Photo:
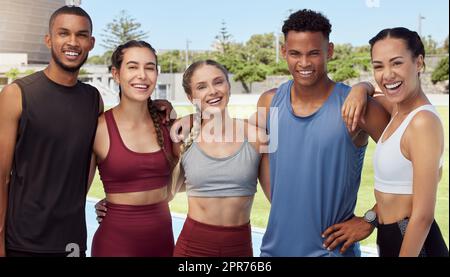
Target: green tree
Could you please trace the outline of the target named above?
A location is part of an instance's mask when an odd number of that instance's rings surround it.
[[[287,63],[285,59],[280,59],[279,63],[274,63],[269,65],[269,70],[268,74],[271,75],[290,75],[290,74]]]
[[[103,31],[105,32],[101,35],[103,38],[103,43],[100,45],[109,50],[113,50],[119,45],[124,43],[130,40],[144,40],[147,36],[147,32],[141,31],[141,23],[137,22],[135,18],[131,17],[125,10],[121,10],[118,19],[113,19],[113,22],[108,23]]]
[[[353,78],[359,77],[359,74],[353,67],[349,66],[343,66],[345,67],[341,67],[334,72],[333,75],[333,80],[339,82],[340,82]]]
[[[334,48],[334,53],[332,59],[332,60],[336,60],[345,59],[351,56],[353,52],[353,46],[350,44],[336,44]]]
[[[422,41],[424,45],[425,51],[426,55],[435,54],[438,52],[437,49],[437,43],[431,36],[431,35],[426,36],[428,37],[422,37]]]
[[[433,72],[431,78],[433,84],[434,84],[440,81],[448,80],[449,78],[449,58],[448,56],[442,59],[441,59],[437,66]]]
[[[334,54],[331,60],[328,64],[328,71],[332,76],[335,81],[344,81],[352,78],[356,78],[360,76],[360,71],[368,71],[371,69],[370,46],[366,45],[357,47],[354,47],[350,44],[343,44],[339,45],[335,45]]]
[[[185,66],[184,61],[184,53],[183,53],[179,50],[175,50],[166,52],[163,53],[158,55],[158,63],[160,67],[162,73],[176,73],[183,72]]]
[[[228,29],[225,21],[223,19],[222,24],[222,26],[220,30],[218,35],[216,35],[215,39],[218,44],[217,47],[218,48],[217,50],[223,54],[225,54],[228,52],[230,45],[232,41],[232,36],[228,31]]]
[[[247,93],[251,92],[251,83],[265,80],[266,76],[272,72],[275,65],[275,50],[274,45],[275,37],[273,33],[261,34],[253,35],[245,44],[237,43],[229,43],[226,53],[217,52],[216,59],[226,67],[234,76],[234,80],[242,83],[243,87]]]

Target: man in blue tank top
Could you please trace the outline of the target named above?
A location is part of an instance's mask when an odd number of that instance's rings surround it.
[[[348,130],[341,116],[342,106],[352,88],[340,83],[336,83],[327,76],[327,61],[333,56],[333,44],[328,41],[332,26],[322,14],[309,10],[301,10],[291,15],[284,23],[283,30],[285,41],[282,51],[293,79],[283,84],[279,88],[263,93],[257,105],[266,109],[268,132],[278,130],[277,149],[270,154],[271,209],[267,229],[262,242],[261,256],[360,256],[359,244],[353,242],[361,240],[370,234],[373,228],[361,218],[353,216],[354,214],[364,157],[369,134],[374,140],[378,139],[387,123],[388,119],[380,105],[369,99],[363,122],[359,122],[356,131]],[[335,249],[325,249],[322,234],[330,226],[345,221],[363,226],[364,232],[335,241],[342,243]],[[362,83],[355,86],[354,90],[364,93],[374,88],[369,84]]]

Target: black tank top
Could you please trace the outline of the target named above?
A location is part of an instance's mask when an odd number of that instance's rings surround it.
[[[11,174],[6,224],[6,249],[40,253],[64,253],[66,249],[79,247],[80,251],[86,251],[86,237],[85,206],[90,159],[96,130],[99,111],[99,94],[96,88],[79,82],[74,87],[67,87],[54,83],[41,71],[14,82],[21,88],[23,110],[20,120]]]

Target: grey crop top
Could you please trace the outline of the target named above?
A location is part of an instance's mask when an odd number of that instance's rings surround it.
[[[185,172],[186,182],[186,191],[188,196],[201,197],[229,197],[252,196],[256,191],[258,173],[261,156],[246,139],[237,152],[229,157],[221,158],[211,157],[198,147],[197,143],[193,142],[191,146],[183,156],[181,162]]]

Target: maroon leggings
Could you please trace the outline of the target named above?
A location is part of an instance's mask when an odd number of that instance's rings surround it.
[[[107,214],[102,221],[93,238],[92,251],[91,255],[94,257],[169,257],[173,255],[174,244],[171,215],[169,210],[168,203],[165,201],[155,204],[138,206],[107,203]]]
[[[177,241],[174,252],[174,257],[249,257],[253,256],[251,236],[251,228],[250,223],[240,226],[227,227],[204,224],[187,217],[180,235]]]

